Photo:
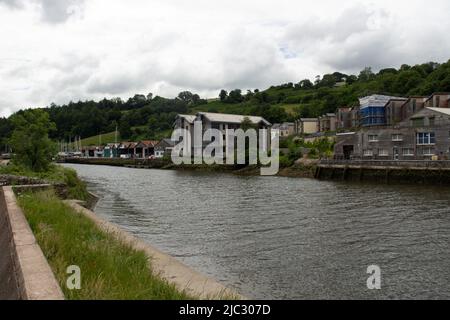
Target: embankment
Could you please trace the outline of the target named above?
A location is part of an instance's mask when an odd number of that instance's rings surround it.
[[[41,249],[37,242],[21,209],[18,207],[14,193],[11,187],[0,187],[0,300],[59,300],[64,299],[63,294]]]
[[[450,162],[446,161],[353,161],[351,162],[323,161],[317,165],[314,177],[318,179],[327,180],[356,181],[367,181],[387,183],[404,183],[427,184],[437,184],[450,185]]]
[[[90,165],[101,165],[121,167],[132,167],[153,169],[162,168],[169,164],[169,163],[161,159],[147,160],[149,159],[130,159],[108,158],[68,158],[60,162],[63,163],[83,164]]]
[[[191,171],[213,172],[230,173],[242,176],[260,176],[260,166],[230,165],[175,165],[169,162],[161,160],[142,160],[122,159],[80,158],[65,159],[65,163],[93,165],[101,165],[147,169],[161,169],[168,170]],[[280,169],[278,176],[286,177],[305,178],[314,178],[314,175],[316,167],[315,163],[310,163],[306,164],[302,163],[297,163],[290,167]]]

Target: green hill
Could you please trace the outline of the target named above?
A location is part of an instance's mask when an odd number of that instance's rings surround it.
[[[357,75],[349,75],[338,72],[324,75],[313,82],[307,79],[296,82],[277,85],[264,90],[255,90],[244,92],[239,89],[218,92],[217,97],[206,100],[193,93],[186,91],[180,93],[177,98],[171,99],[150,95],[137,94],[126,101],[119,99],[104,99],[100,101],[85,101],[71,102],[65,105],[52,105],[45,109],[56,126],[57,130],[51,133],[51,138],[58,142],[75,136],[90,137],[81,142],[85,145],[98,144],[100,140],[97,133],[102,132],[102,143],[114,142],[114,131],[117,126],[122,140],[158,139],[169,136],[176,115],[180,113],[191,114],[201,111],[262,116],[272,123],[277,123],[296,120],[300,117],[316,117],[329,112],[334,112],[338,107],[358,105],[360,97],[376,93],[396,96],[429,95],[435,92],[450,92],[450,61],[445,63],[430,62],[413,66],[403,65],[399,68],[386,68],[374,73],[370,68],[366,68]],[[0,142],[8,140],[12,130],[12,123],[7,119],[0,119]]]

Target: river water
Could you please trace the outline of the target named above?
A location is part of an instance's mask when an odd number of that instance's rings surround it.
[[[214,278],[250,298],[261,299],[427,299],[450,298],[450,189],[446,187],[343,183],[278,177],[242,177],[225,174],[120,168],[103,166],[66,165],[77,170],[80,177],[86,181],[90,190],[101,197],[95,210],[99,215],[197,270]],[[367,267],[374,264],[381,268],[381,290],[368,290],[367,285]]]

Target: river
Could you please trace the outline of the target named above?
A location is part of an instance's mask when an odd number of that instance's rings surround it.
[[[243,177],[227,174],[137,169],[104,166],[66,165],[77,170],[79,176],[87,182],[89,189],[100,197],[96,213],[193,268],[214,278],[250,298],[261,299],[427,299],[450,298],[450,188],[444,187],[347,183],[276,177]],[[367,267],[374,264],[381,268],[381,290],[368,290],[367,285]]]

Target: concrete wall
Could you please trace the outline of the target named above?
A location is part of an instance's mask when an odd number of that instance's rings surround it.
[[[0,300],[63,300],[64,296],[45,257],[42,252],[26,219],[22,211],[17,204],[15,196],[11,187],[2,187],[0,190]]]
[[[126,232],[116,225],[102,219],[93,212],[80,205],[78,201],[71,201],[69,200],[65,202],[78,212],[82,214],[92,221],[103,231],[111,234],[120,241],[139,251],[143,251],[150,259],[150,266],[155,273],[170,283],[175,285],[180,290],[184,290],[188,293],[201,299],[220,299],[224,298],[247,299],[235,291],[228,288],[211,278],[205,276],[192,269],[170,256],[164,253]]]

